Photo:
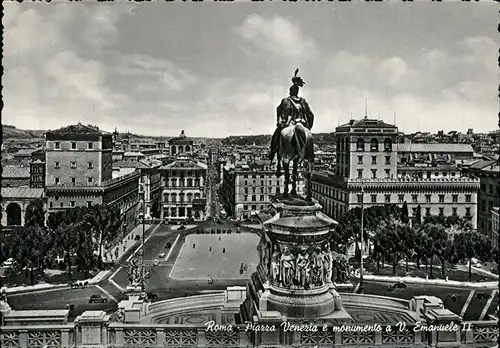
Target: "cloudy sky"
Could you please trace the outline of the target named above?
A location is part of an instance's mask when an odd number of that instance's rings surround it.
[[[47,4],[5,2],[4,27],[3,123],[26,129],[52,129],[79,122],[98,125],[101,129],[127,131],[143,134],[172,136],[184,129],[188,136],[219,136],[272,133],[275,123],[275,109],[281,98],[286,96],[294,70],[298,68],[306,83],[300,94],[308,100],[316,116],[314,132],[331,132],[341,122],[363,117],[367,100],[369,117],[393,122],[396,113],[396,123],[403,132],[450,130],[486,132],[496,128],[499,102],[497,96],[499,73],[497,61],[499,43],[497,34],[498,12],[494,3],[415,3],[411,5],[402,2],[368,3],[285,3],[281,2],[217,4],[212,3],[115,3],[110,5],[99,3],[53,3]]]

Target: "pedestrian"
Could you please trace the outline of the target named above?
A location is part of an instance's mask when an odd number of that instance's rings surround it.
[[[225,253],[225,248],[223,248],[223,253]]]
[[[211,252],[212,248],[210,246],[209,248],[209,252]]]
[[[193,243],[193,248],[195,248],[195,243]]]

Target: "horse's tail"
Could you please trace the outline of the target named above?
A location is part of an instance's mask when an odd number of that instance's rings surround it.
[[[293,148],[296,149],[296,155],[300,157],[306,145],[307,140],[307,136],[304,127],[298,126],[296,126],[294,131],[294,135],[292,140]]]

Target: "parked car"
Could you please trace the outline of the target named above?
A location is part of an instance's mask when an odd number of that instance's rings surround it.
[[[138,241],[142,238],[141,237],[140,235],[136,235],[135,238],[136,241]]]
[[[159,253],[159,258],[164,258],[165,256],[165,251],[164,253],[163,251]]]
[[[150,300],[158,300],[158,295],[155,293],[151,292],[147,292],[147,298]]]
[[[169,241],[167,244],[166,242],[165,248],[167,249],[171,248],[171,244]]]
[[[89,299],[89,303],[107,303],[108,301],[108,299],[103,297],[102,295],[98,294],[92,294]]]
[[[399,283],[395,283],[393,286],[394,288],[405,289],[407,288],[406,284],[403,282],[397,282]]]
[[[138,256],[142,256],[143,254],[143,249],[142,248],[140,249],[139,250],[137,253]]]
[[[155,259],[153,263],[154,266],[158,266],[159,264],[159,260]]]
[[[185,230],[186,228],[186,226],[184,225],[180,225],[182,226],[179,226],[177,230]]]

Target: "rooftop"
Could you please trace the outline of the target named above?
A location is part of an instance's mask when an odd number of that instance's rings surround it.
[[[430,152],[434,153],[436,152],[443,153],[448,153],[467,152],[474,153],[473,147],[469,144],[443,143],[396,143],[396,150],[399,152]]]
[[[25,178],[29,179],[30,177],[30,167],[10,166],[3,166],[2,178]]]
[[[388,124],[381,120],[377,120],[373,119],[364,118],[360,120],[349,120],[351,121],[336,128],[338,128],[371,128],[396,128],[396,126],[394,125]]]
[[[1,190],[1,194],[2,198],[35,198],[39,198],[43,197],[44,193],[44,189],[42,188],[19,187],[2,187]]]
[[[110,133],[103,131],[99,130],[99,128],[95,126],[89,125],[84,125],[80,123],[79,123],[75,125],[71,125],[55,130],[51,131],[49,130],[46,134],[55,135],[80,134],[86,134],[99,135],[110,134]]]
[[[204,163],[196,161],[189,159],[178,159],[168,164],[161,167],[160,169],[191,169],[195,170],[200,169],[206,170],[208,166]]]

